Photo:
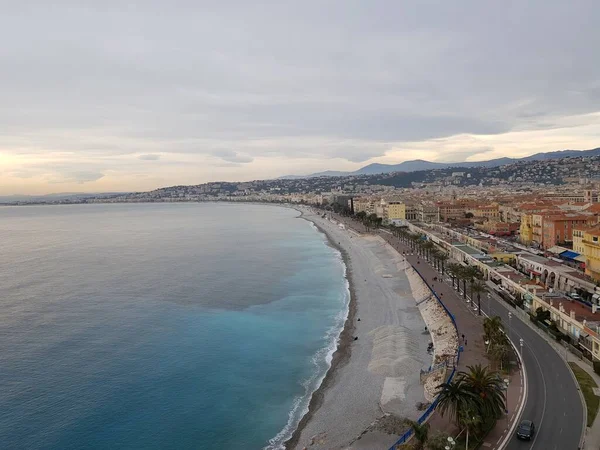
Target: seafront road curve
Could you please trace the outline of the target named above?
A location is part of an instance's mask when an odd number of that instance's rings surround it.
[[[507,450],[521,449],[550,450],[580,450],[580,443],[585,427],[584,423],[585,417],[581,397],[576,383],[564,360],[545,340],[513,314],[509,329],[508,308],[499,297],[492,293],[490,302],[482,301],[482,311],[492,316],[496,315],[501,317],[513,342],[523,339],[522,359],[526,369],[528,392],[521,418],[534,421],[537,432],[531,441],[519,441],[514,434],[506,446]]]
[[[523,339],[522,358],[526,379],[526,395],[524,407],[517,414],[515,422],[525,419],[532,420],[536,426],[536,433],[531,441],[518,440],[512,425],[498,442],[493,443],[494,448],[512,450],[577,450],[582,448],[586,417],[584,410],[585,406],[576,381],[565,361],[550,344],[527,324],[521,320],[513,310],[512,318],[509,322],[510,307],[492,291],[490,301],[484,300],[481,305],[482,312],[490,316],[499,315],[505,325],[511,341],[519,347],[520,339]],[[509,417],[514,414],[509,410]]]

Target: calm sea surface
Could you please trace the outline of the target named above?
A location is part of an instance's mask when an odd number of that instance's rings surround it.
[[[296,210],[258,205],[203,204],[141,204],[11,207],[0,208],[0,449],[246,449],[275,448],[288,437],[307,407],[309,396],[323,378],[347,311],[348,293],[340,256],[308,222],[297,218]]]

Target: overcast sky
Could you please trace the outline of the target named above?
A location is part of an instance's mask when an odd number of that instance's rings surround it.
[[[461,1],[350,1],[136,1],[28,1],[3,3],[0,28],[0,194],[147,190],[163,186],[222,180],[248,180],[327,170],[353,170],[372,162],[395,163],[418,158],[436,161],[480,160],[564,149],[586,149],[600,146],[600,4],[597,0]]]

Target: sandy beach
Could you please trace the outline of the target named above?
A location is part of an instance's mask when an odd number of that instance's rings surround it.
[[[424,387],[420,380],[421,368],[426,370],[433,364],[433,355],[427,352],[427,347],[432,338],[425,330],[426,323],[419,308],[430,306],[427,300],[417,307],[418,294],[412,292],[423,287],[422,281],[414,279],[409,282],[404,258],[380,237],[368,235],[360,236],[303,208],[303,218],[311,221],[328,236],[331,243],[342,251],[347,265],[352,297],[348,322],[343,332],[330,369],[321,387],[312,398],[309,412],[302,421],[297,431],[287,444],[287,448],[308,449],[358,449],[389,448],[398,438],[398,424],[392,417],[416,419],[421,415],[418,405],[430,401],[431,396],[424,393]]]

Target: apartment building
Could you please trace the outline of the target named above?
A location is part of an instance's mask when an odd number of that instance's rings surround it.
[[[572,244],[573,240],[573,229],[578,226],[592,224],[597,220],[595,216],[587,215],[565,213],[557,215],[543,215],[541,224],[542,232],[541,248],[547,249],[556,245]]]
[[[440,221],[439,209],[437,205],[433,204],[428,204],[422,203],[418,205],[418,210],[419,220],[424,223],[436,223]]]
[[[389,201],[387,204],[387,219],[391,221],[394,220],[406,220],[406,206],[403,202],[399,201]]]
[[[466,208],[463,204],[451,203],[438,203],[440,220],[446,222],[450,220],[454,220],[464,218],[466,212]]]
[[[600,281],[600,227],[592,227],[594,228],[582,229],[583,234],[582,243],[584,250],[583,254],[584,254],[586,260],[585,273],[596,281]]]
[[[489,220],[498,220],[500,215],[499,210],[499,204],[491,204],[489,205],[480,205],[472,207],[466,209],[466,212],[472,213],[474,217],[485,218]]]
[[[363,197],[361,198],[356,198],[352,201],[354,201],[354,213],[363,212],[370,214],[375,213],[375,201],[368,198]]]

